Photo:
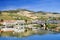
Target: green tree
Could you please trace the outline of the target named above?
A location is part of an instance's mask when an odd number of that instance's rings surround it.
[[[1,19],[0,18],[0,22],[3,22],[5,20]]]

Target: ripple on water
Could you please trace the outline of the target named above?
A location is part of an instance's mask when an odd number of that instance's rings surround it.
[[[53,34],[48,34],[44,35],[34,35],[26,37],[19,38],[15,37],[0,37],[0,40],[60,40],[60,34],[55,34],[57,35]]]

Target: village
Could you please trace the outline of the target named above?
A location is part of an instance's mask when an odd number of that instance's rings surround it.
[[[27,10],[23,9],[21,10],[16,10],[2,11],[0,13],[0,36],[20,36],[18,35],[22,36],[26,36],[34,34],[44,34],[48,32],[57,32],[55,33],[60,32],[60,14],[54,14],[42,12],[34,12]]]
[[[25,28],[28,28],[32,30],[36,30],[40,28],[36,27],[33,26],[38,24],[35,23],[33,22],[27,22],[24,20],[3,20],[5,21],[1,22],[2,25],[0,27],[0,31],[10,31],[19,32],[23,32],[28,29]]]
[[[14,35],[17,34],[17,35],[24,35],[24,36],[28,36],[28,35],[36,34],[36,33],[40,33],[42,34],[47,32],[45,32],[45,29],[46,31],[56,31],[56,32],[59,32],[60,31],[60,28],[59,27],[55,27],[56,28],[52,27],[52,28],[50,28],[47,25],[45,21],[42,21],[42,20],[32,20],[32,21],[27,21],[27,20],[3,20],[1,19],[1,21],[0,21],[0,34],[1,36],[3,35],[4,36],[5,35],[6,37],[8,35],[11,36],[13,34]],[[48,21],[52,23],[54,22]],[[4,34],[4,35],[3,34]]]
[[[40,30],[41,29],[45,29],[43,30],[47,29],[48,31],[48,26],[47,28],[45,23],[47,23],[45,21],[41,21],[40,19],[40,21],[36,20],[30,21],[30,22],[26,20],[3,20],[5,21],[1,20],[0,24],[1,22],[0,31],[10,31],[19,32],[23,32],[28,30],[26,29],[30,29],[35,31],[39,29]],[[35,26],[36,26],[36,27],[35,28]]]
[[[28,32],[28,35],[27,36],[30,35],[31,32],[33,33],[33,32],[36,32],[37,33],[38,30],[40,30],[40,27],[34,27],[34,25],[37,25],[36,23],[33,22],[30,22],[26,20],[2,20],[0,21],[0,36],[1,34],[4,34],[3,36],[5,35],[6,37],[7,33],[9,34],[10,33],[12,32],[13,35],[14,33],[24,33],[24,32]],[[6,32],[8,32],[6,33]],[[6,34],[5,34],[6,33]],[[26,33],[25,34],[26,34]]]

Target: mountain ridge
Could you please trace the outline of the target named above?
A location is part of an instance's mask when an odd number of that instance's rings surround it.
[[[6,10],[0,11],[1,12],[6,12],[13,11],[11,12],[16,11],[16,12],[23,11],[27,11],[37,13],[49,13],[56,14],[60,14],[57,12],[50,12],[38,11],[37,12],[26,9],[18,9],[14,10]]]
[[[1,18],[6,19],[4,18],[9,19],[42,19],[40,18],[44,19],[56,17],[60,17],[60,14],[58,13],[46,12],[40,11],[36,12],[25,9],[19,9],[15,10],[10,10],[0,11],[0,19],[3,19]],[[9,18],[6,18],[7,17]]]

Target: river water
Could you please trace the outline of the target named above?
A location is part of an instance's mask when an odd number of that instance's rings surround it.
[[[26,37],[19,38],[15,37],[0,37],[0,40],[60,40],[60,34],[46,34],[44,35],[33,35]]]

